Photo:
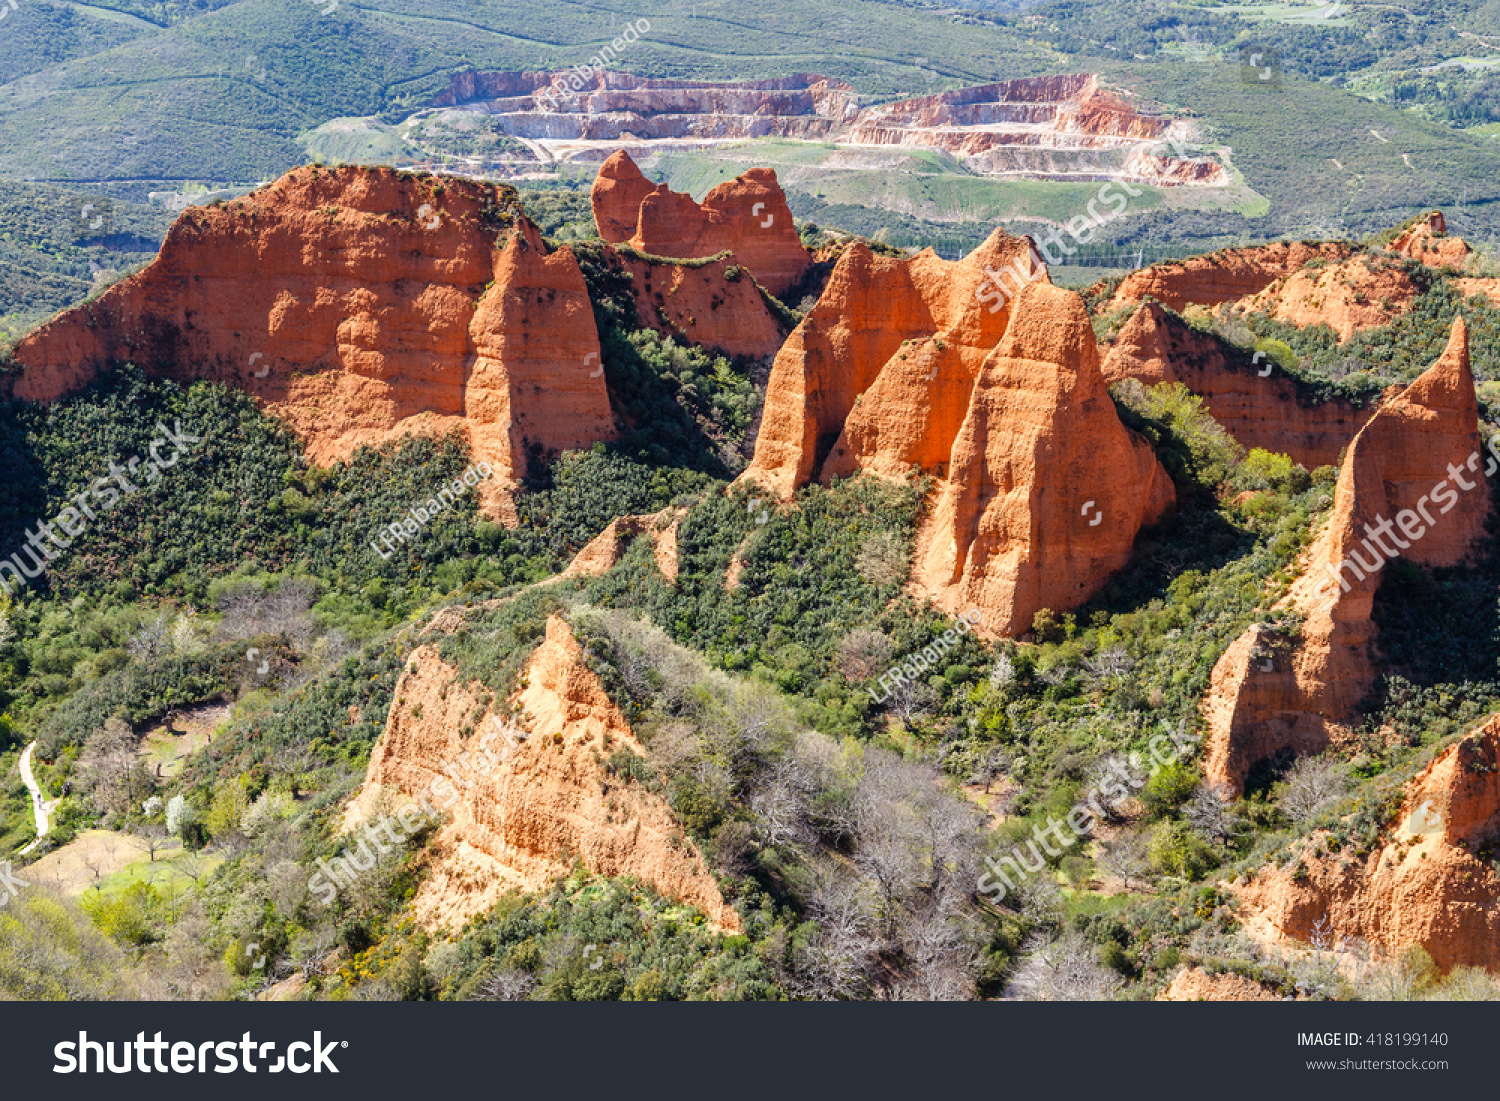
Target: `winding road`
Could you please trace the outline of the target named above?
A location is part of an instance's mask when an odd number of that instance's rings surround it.
[[[18,855],[24,855],[39,844],[50,828],[49,813],[61,800],[55,800],[50,803],[44,802],[31,768],[31,759],[37,744],[34,740],[22,754],[19,764],[20,775],[30,794],[37,832],[36,839],[18,851]]]

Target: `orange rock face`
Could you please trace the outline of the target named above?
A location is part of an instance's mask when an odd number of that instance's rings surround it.
[[[668,336],[730,356],[762,359],[774,356],[784,341],[786,333],[750,275],[741,270],[733,257],[720,258],[699,266],[648,258],[606,247],[606,258],[629,273],[634,288],[638,323]]]
[[[1281,1001],[1281,996],[1261,983],[1231,972],[1213,973],[1199,967],[1184,967],[1175,975],[1170,983],[1155,999],[1159,1001]]]
[[[1049,278],[1029,240],[998,231],[976,251],[959,262],[944,261],[929,250],[909,260],[875,256],[862,243],[853,245],[842,254],[818,303],[788,339],[774,361],[753,462],[746,475],[784,499],[806,482],[866,470],[889,475],[904,473],[914,461],[930,469],[945,466],[981,365],[1004,332],[1012,310],[985,269],[998,272],[1008,292],[1018,286],[1017,264],[1028,280]]]
[[[635,235],[641,202],[656,190],[656,186],[641,173],[637,165],[623,149],[608,158],[601,167],[591,189],[591,204],[599,234],[606,242],[622,244]]]
[[[1391,250],[1435,268],[1446,266],[1461,268],[1467,264],[1473,250],[1460,238],[1448,237],[1444,215],[1439,212],[1432,212],[1428,217],[1417,222],[1392,242]]]
[[[661,184],[638,198],[641,183],[648,183],[624,151],[618,152],[605,163],[611,174],[591,192],[596,223],[601,237],[612,243],[628,243],[635,249],[656,256],[672,258],[703,258],[730,251],[773,295],[781,296],[802,279],[812,261],[802,246],[783,193],[771,168],[758,168],[710,190],[701,205]],[[620,235],[627,224],[633,229],[627,238]]]
[[[223,206],[190,209],[174,224],[157,259],[137,275],[36,331],[15,350],[23,369],[14,396],[44,403],[72,392],[109,365],[132,361],[150,373],[181,379],[209,378],[241,387],[297,431],[317,463],[346,458],[358,447],[409,433],[466,432],[475,456],[496,468],[492,495],[523,470],[529,444],[551,451],[587,445],[614,433],[591,308],[581,272],[569,249],[548,254],[534,227],[506,209],[514,200],[507,190],[460,180],[429,181],[377,168],[297,169],[268,187]]]
[[[1352,253],[1348,246],[1337,244],[1310,245],[1299,242],[1294,244],[1279,243],[1253,248],[1226,249],[1207,255],[1163,262],[1131,273],[1123,279],[1107,308],[1116,309],[1150,297],[1179,312],[1191,304],[1214,306],[1260,294],[1277,281],[1300,271],[1308,261],[1319,258],[1329,261],[1342,261]]]
[[[1255,248],[1227,249],[1204,256],[1164,262],[1131,274],[1120,283],[1106,309],[1111,310],[1152,297],[1179,312],[1192,304],[1213,308],[1229,306],[1244,312],[1264,312],[1278,320],[1301,327],[1327,323],[1343,342],[1359,331],[1389,324],[1394,316],[1407,310],[1420,289],[1401,265],[1403,260],[1417,260],[1432,267],[1463,267],[1472,251],[1460,238],[1447,238],[1442,215],[1435,213],[1401,234],[1386,251],[1358,252],[1346,243],[1279,243]],[[1464,293],[1484,293],[1484,286]]]
[[[1311,403],[1293,381],[1277,371],[1264,377],[1249,359],[1232,356],[1225,344],[1192,328],[1149,299],[1137,309],[1103,359],[1102,369],[1107,385],[1135,378],[1146,386],[1178,382],[1203,399],[1206,410],[1246,449],[1259,448],[1287,455],[1309,469],[1338,463],[1340,454],[1375,411],[1375,403],[1360,408],[1342,401]]]
[[[1027,631],[1040,608],[1067,609],[1086,601],[1128,560],[1137,530],[1158,518],[1174,499],[1173,485],[1145,440],[1123,428],[1105,386],[1086,308],[1077,294],[1036,283],[1022,291],[1005,336],[984,364],[953,446],[949,473],[919,534],[913,583],[949,613],[977,606],[987,632],[1011,635]]]
[[[1216,664],[1204,710],[1208,725],[1205,772],[1210,780],[1238,792],[1254,764],[1285,749],[1300,754],[1320,752],[1327,745],[1330,725],[1351,719],[1374,680],[1372,605],[1386,563],[1397,555],[1427,566],[1451,566],[1463,560],[1483,529],[1489,502],[1465,323],[1458,318],[1443,356],[1404,392],[1379,409],[1351,443],[1337,485],[1332,515],[1308,552],[1306,569],[1286,597],[1287,605],[1305,615],[1299,644],[1286,648],[1257,625],[1236,641]]]
[[[666,803],[640,785],[610,777],[602,761],[621,748],[646,757],[647,753],[583,660],[582,651],[563,619],[552,617],[544,641],[529,661],[516,702],[522,707],[528,734],[507,753],[508,739],[493,735],[500,721],[482,702],[489,692],[480,684],[465,684],[430,646],[415,651],[399,683],[386,732],[372,754],[364,789],[345,815],[347,827],[392,809],[405,797],[418,798],[447,776],[452,787],[439,787],[432,798],[451,817],[433,841],[434,866],[413,900],[413,911],[426,926],[452,930],[492,906],[509,887],[534,892],[570,869],[575,858],[598,875],[637,877],[662,893],[699,907],[720,928],[738,930],[739,916],[726,903],[701,854],[676,823]],[[496,765],[478,765],[482,752],[503,759]]]
[[[1419,944],[1442,970],[1471,965],[1500,971],[1500,878],[1479,852],[1500,834],[1500,716],[1496,717],[1441,753],[1408,786],[1400,814],[1387,833],[1384,844],[1364,858],[1303,852],[1301,879],[1287,869],[1267,868],[1238,892],[1248,924],[1257,923],[1273,936],[1307,940],[1318,922],[1325,921],[1335,937],[1358,937],[1393,952]]]

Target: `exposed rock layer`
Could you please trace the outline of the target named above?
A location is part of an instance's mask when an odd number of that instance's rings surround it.
[[[425,925],[453,929],[492,906],[507,888],[535,891],[569,870],[575,858],[599,875],[636,877],[663,893],[701,908],[720,928],[739,929],[739,917],[725,902],[699,851],[676,823],[666,803],[639,784],[612,777],[603,763],[613,751],[648,755],[584,661],[582,651],[563,619],[552,617],[545,638],[528,663],[515,701],[523,710],[530,735],[485,776],[476,768],[454,770],[467,784],[433,843],[434,864],[413,902],[413,911]],[[373,751],[363,792],[345,818],[351,825],[391,804],[395,795],[419,797],[466,753],[475,762],[481,745],[497,756],[507,744],[503,738],[484,739],[497,719],[483,703],[484,686],[464,683],[430,645],[415,650],[398,684],[386,732]]]
[[[303,436],[310,458],[322,463],[346,458],[358,447],[412,432],[464,431],[476,457],[495,467],[497,489],[523,470],[529,445],[552,451],[586,445],[614,434],[592,310],[580,269],[567,248],[548,254],[536,229],[513,212],[510,190],[458,180],[422,179],[385,170],[347,167],[330,171],[302,168],[239,201],[186,211],[172,227],[157,259],[148,268],[33,333],[15,351],[24,369],[15,385],[15,397],[48,402],[78,389],[106,367],[126,362],[175,379],[207,378],[241,387]]]
[[[1320,856],[1305,842],[1299,860],[1301,876],[1286,868],[1266,868],[1238,892],[1247,923],[1282,938],[1309,939],[1316,924],[1325,923],[1333,937],[1358,937],[1391,953],[1421,945],[1444,972],[1456,966],[1477,966],[1500,972],[1500,879],[1487,856],[1500,838],[1500,716],[1494,718],[1442,752],[1407,787],[1399,815],[1373,853],[1363,856],[1328,852],[1324,833],[1312,835]]]
[[[705,141],[767,138],[843,143],[856,147],[934,148],[953,155],[974,173],[1102,179],[1121,175],[1159,185],[1228,184],[1229,171],[1214,159],[1183,159],[1160,143],[1190,137],[1191,124],[1143,113],[1127,99],[1102,91],[1092,73],[1020,79],[966,88],[861,109],[852,86],[812,74],[725,84],[641,78],[611,70],[582,77],[566,72],[459,73],[433,106],[471,105],[495,119],[505,133],[545,147],[550,156],[564,160],[600,160],[622,145],[639,154],[665,149],[699,147]]]
[[[1304,616],[1299,643],[1290,647],[1261,625],[1253,627],[1231,646],[1215,666],[1204,712],[1208,724],[1206,776],[1237,793],[1256,763],[1286,751],[1299,755],[1320,752],[1328,743],[1331,725],[1351,720],[1374,679],[1372,605],[1387,562],[1396,554],[1426,566],[1448,566],[1461,562],[1482,532],[1489,505],[1465,323],[1459,318],[1442,357],[1412,385],[1381,408],[1354,438],[1340,473],[1332,513],[1307,555],[1305,572],[1292,586],[1284,604]]]
[[[1134,378],[1146,386],[1178,382],[1203,399],[1205,408],[1245,449],[1258,448],[1287,455],[1309,469],[1337,463],[1344,448],[1375,411],[1375,403],[1360,408],[1343,401],[1310,402],[1300,387],[1266,361],[1258,367],[1247,357],[1234,355],[1223,342],[1195,330],[1148,298],[1132,315],[1103,359],[1102,369],[1107,385]]]

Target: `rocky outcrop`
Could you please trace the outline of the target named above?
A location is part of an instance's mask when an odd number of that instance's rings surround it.
[[[1038,609],[1070,609],[1092,597],[1127,561],[1138,529],[1155,521],[1174,500],[1173,485],[1146,441],[1123,427],[1106,389],[1086,308],[1078,295],[1038,282],[1022,291],[1001,344],[985,359],[952,448],[951,464],[919,533],[913,583],[948,613],[978,607],[987,633],[1012,635],[1028,631]]]
[[[1029,240],[997,232],[961,262],[944,261],[928,250],[909,260],[876,256],[860,242],[842,254],[819,301],[787,340],[773,364],[754,458],[744,477],[787,499],[803,484],[864,470],[885,475],[905,474],[914,462],[934,471],[945,468],[982,362],[1003,334],[1013,308],[988,271],[996,271],[1007,292],[1017,287],[1019,269],[1029,281],[1049,279]]]
[[[1263,626],[1253,627],[1227,650],[1215,667],[1203,711],[1208,725],[1205,772],[1209,780],[1238,793],[1255,764],[1281,753],[1309,754],[1326,748],[1333,726],[1350,721],[1374,681],[1372,604],[1387,562],[1397,555],[1430,567],[1461,563],[1482,531],[1490,503],[1486,478],[1496,464],[1483,462],[1465,322],[1458,318],[1441,359],[1406,390],[1378,410],[1351,443],[1338,480],[1332,513],[1307,554],[1304,571],[1285,598],[1284,606],[1304,616],[1300,637],[1295,643],[1280,639]]]
[[[601,167],[591,188],[590,198],[594,218],[600,237],[610,243],[623,243],[635,235],[641,202],[657,187],[643,175],[636,164],[625,151],[620,150],[609,157]]]
[[[1155,997],[1157,1001],[1281,1001],[1281,995],[1262,983],[1232,972],[1213,973],[1201,967],[1190,966],[1180,969],[1165,989]]]
[[[781,296],[800,281],[813,261],[800,242],[790,210],[772,168],[756,168],[709,191],[701,204],[660,184],[639,198],[633,220],[628,203],[640,190],[630,173],[640,174],[623,150],[605,163],[612,175],[603,187],[595,185],[592,196],[596,225],[605,241],[630,244],[634,249],[654,256],[680,259],[709,257],[729,252],[773,294]],[[628,224],[633,230],[627,237],[618,236]]]
[[[1398,814],[1371,853],[1349,853],[1334,835],[1321,830],[1296,845],[1286,866],[1265,868],[1237,892],[1247,927],[1272,937],[1308,940],[1316,926],[1325,926],[1333,937],[1358,937],[1390,954],[1421,945],[1443,972],[1462,965],[1500,971],[1500,880],[1492,861],[1500,835],[1500,716],[1494,718],[1442,752],[1406,788]]]
[[[763,359],[776,355],[787,334],[750,273],[744,270],[732,255],[698,263],[675,262],[605,247],[605,260],[626,273],[631,280],[638,323],[684,343],[695,344],[731,357]]]
[[[1302,270],[1308,262],[1317,259],[1332,262],[1344,261],[1352,252],[1349,246],[1329,243],[1320,245],[1276,243],[1262,247],[1225,249],[1202,256],[1165,261],[1131,273],[1121,281],[1106,309],[1113,310],[1151,298],[1178,312],[1193,304],[1215,306],[1260,294],[1276,282]]]
[[[1179,382],[1204,400],[1204,407],[1245,449],[1258,448],[1287,455],[1309,469],[1337,463],[1343,450],[1375,411],[1376,403],[1361,407],[1339,400],[1316,402],[1299,385],[1267,361],[1261,364],[1215,337],[1193,328],[1149,298],[1135,310],[1102,361],[1102,373],[1109,386],[1133,378],[1147,386]]]
[[[665,509],[655,514],[620,516],[578,552],[559,578],[603,576],[623,559],[631,544],[640,536],[648,535],[652,538],[653,558],[659,570],[668,581],[675,580],[678,572],[677,553],[677,531],[686,510]]]
[[[926,148],[948,152],[977,174],[1098,179],[1123,176],[1164,186],[1228,184],[1231,174],[1216,159],[1180,157],[1160,143],[1191,137],[1191,123],[1146,113],[1127,98],[1101,90],[1094,74],[1075,74],[1021,79],[970,87],[862,109],[851,85],[806,73],[769,80],[715,83],[641,78],[613,70],[590,73],[459,73],[433,107],[472,105],[508,134],[544,148],[549,159],[599,162],[623,147],[638,155],[702,148],[703,142],[765,138],[840,143],[853,149]]]
[[[1390,257],[1362,255],[1337,263],[1311,264],[1280,277],[1264,290],[1237,303],[1238,308],[1249,313],[1263,312],[1277,320],[1299,327],[1327,324],[1343,342],[1359,331],[1389,325],[1396,315],[1404,313],[1421,291],[1402,264]]]
[[[726,903],[697,846],[680,828],[666,803],[639,783],[612,776],[605,761],[614,752],[648,755],[585,662],[582,651],[563,619],[551,617],[544,640],[526,665],[514,703],[528,733],[507,752],[508,740],[489,736],[507,710],[486,704],[490,692],[477,682],[467,683],[427,644],[414,651],[398,683],[386,731],[372,753],[364,788],[344,817],[348,828],[391,808],[402,796],[416,798],[444,781],[459,790],[446,823],[432,840],[430,869],[413,901],[413,912],[425,926],[453,930],[494,905],[507,888],[536,891],[580,861],[596,875],[636,877],[662,893],[700,908],[720,928],[738,930],[739,917]],[[505,758],[486,773],[472,766],[481,750]]]
[[[327,463],[402,434],[460,431],[468,436],[475,460],[489,461],[496,473],[486,491],[499,494],[524,468],[528,447],[549,452],[588,445],[615,433],[591,306],[580,269],[569,249],[548,253],[537,231],[519,215],[513,191],[499,186],[409,176],[382,169],[346,168],[301,168],[238,201],[186,211],[173,226],[157,259],[143,271],[33,333],[14,352],[23,369],[15,385],[15,397],[46,403],[74,391],[109,366],[132,361],[149,373],[180,379],[208,378],[240,387],[299,432],[313,461]]]
[[[1441,214],[1435,213],[1404,231],[1387,249],[1358,249],[1345,243],[1279,243],[1253,248],[1226,249],[1204,256],[1168,261],[1132,273],[1122,280],[1104,309],[1115,310],[1151,297],[1179,312],[1191,305],[1260,313],[1301,328],[1326,323],[1343,342],[1359,331],[1387,325],[1420,294],[1420,288],[1406,269],[1405,261],[1416,260],[1433,267],[1464,266],[1471,250],[1460,238],[1447,238]],[[1482,287],[1465,293],[1483,293]]]
[[[1392,251],[1434,268],[1447,266],[1465,268],[1473,252],[1464,239],[1447,236],[1446,221],[1441,212],[1434,211],[1413,224],[1393,241],[1390,247]]]

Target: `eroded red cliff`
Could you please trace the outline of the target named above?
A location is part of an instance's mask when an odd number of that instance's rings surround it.
[[[1123,427],[1107,391],[1086,307],[1078,295],[1038,282],[1021,291],[1004,338],[984,363],[953,447],[950,467],[918,536],[913,585],[949,613],[978,607],[986,632],[1011,635],[1028,631],[1038,609],[1069,609],[1089,599],[1127,562],[1138,530],[1158,518],[1174,499],[1173,484],[1145,440]]]
[[[1411,946],[1422,946],[1443,972],[1458,966],[1477,966],[1500,972],[1500,878],[1487,854],[1500,839],[1500,717],[1495,717],[1440,753],[1408,786],[1398,815],[1369,854],[1348,853],[1323,830],[1296,844],[1289,867],[1266,867],[1237,891],[1247,928],[1274,938],[1310,939],[1316,925],[1336,937],[1360,938],[1392,955]]]
[[[329,171],[305,167],[238,201],[188,211],[174,224],[157,259],[143,271],[31,334],[14,352],[23,370],[15,385],[15,397],[48,402],[76,390],[108,366],[131,361],[150,373],[179,379],[206,378],[239,386],[296,429],[317,463],[347,458],[358,447],[410,433],[465,432],[476,458],[495,467],[485,504],[503,509],[505,486],[524,468],[526,450],[534,443],[549,452],[586,445],[614,434],[591,307],[581,272],[569,249],[548,253],[537,231],[519,215],[510,190],[461,180],[421,178],[381,169],[346,167]]]
[[[1213,671],[1210,691],[1203,708],[1207,724],[1205,772],[1210,781],[1238,792],[1255,764],[1284,752],[1305,755],[1326,749],[1333,728],[1352,719],[1374,680],[1372,604],[1387,565],[1396,555],[1430,567],[1461,563],[1482,531],[1490,505],[1465,324],[1459,317],[1442,357],[1405,391],[1378,410],[1352,442],[1339,476],[1331,515],[1307,554],[1304,574],[1293,584],[1284,604],[1304,617],[1299,640],[1280,640],[1266,626],[1254,626],[1225,652]]]
[[[585,662],[581,649],[564,620],[554,616],[522,675],[522,687],[511,702],[519,708],[525,735],[514,739],[493,734],[511,719],[507,708],[484,702],[491,696],[481,683],[467,682],[428,645],[416,649],[398,683],[385,734],[372,752],[364,788],[344,816],[347,828],[427,794],[449,818],[431,843],[432,865],[413,902],[413,913],[427,926],[453,930],[494,905],[507,888],[537,891],[579,861],[598,875],[636,877],[662,893],[699,907],[721,928],[739,929],[739,916],[726,902],[695,843],[685,834],[666,803],[640,783],[612,776],[605,760],[620,750],[650,756]]]
[[[602,238],[613,243],[628,243],[635,249],[654,256],[681,259],[709,257],[728,251],[774,295],[783,295],[800,281],[812,262],[802,245],[773,168],[756,168],[709,191],[701,204],[663,184],[641,194],[640,183],[646,182],[626,152],[620,150],[605,163],[610,173],[591,193],[596,224]],[[633,231],[627,236],[620,236],[627,225]]]
[[[1376,402],[1361,407],[1341,400],[1315,401],[1267,360],[1258,366],[1211,335],[1197,331],[1150,298],[1137,308],[1103,358],[1102,371],[1109,386],[1133,378],[1147,386],[1177,382],[1204,399],[1204,407],[1245,449],[1258,448],[1287,455],[1309,469],[1337,463],[1344,448],[1375,411]]]

